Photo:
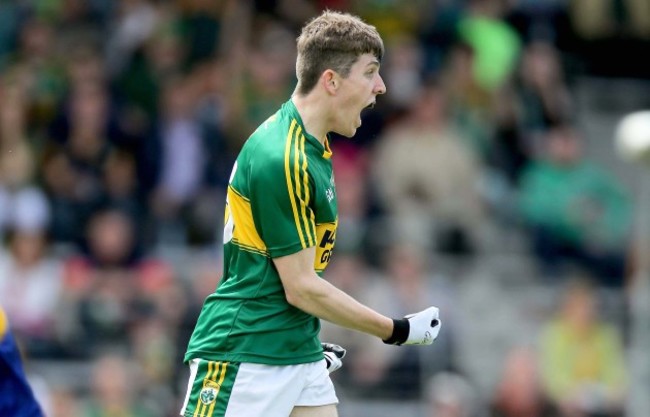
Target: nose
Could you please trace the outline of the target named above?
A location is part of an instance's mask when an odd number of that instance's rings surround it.
[[[378,95],[387,93],[386,92],[386,88],[385,84],[381,75],[377,74],[377,77],[375,82],[374,93]]]

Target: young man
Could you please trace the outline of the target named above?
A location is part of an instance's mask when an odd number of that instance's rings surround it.
[[[20,354],[10,330],[8,321],[3,309],[0,305],[0,416],[27,417],[43,417],[43,414],[26,379],[22,366]]]
[[[431,344],[438,334],[440,323],[436,306],[395,321],[361,304],[320,277],[330,259],[336,236],[337,214],[334,180],[327,135],[332,131],[351,138],[361,124],[361,111],[375,103],[376,96],[385,93],[386,88],[378,71],[384,50],[383,43],[375,28],[350,15],[327,11],[306,25],[297,41],[298,55],[296,65],[298,84],[292,98],[254,132],[244,145],[232,171],[227,196],[224,237],[224,275],[215,292],[206,299],[185,357],[191,371],[187,393],[181,414],[188,417],[335,417],[337,400],[319,339],[320,319],[376,336],[390,344]]]

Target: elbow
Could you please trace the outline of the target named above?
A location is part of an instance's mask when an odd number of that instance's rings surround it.
[[[294,307],[301,309],[305,302],[305,298],[304,293],[300,291],[295,289],[285,288],[285,297],[288,303]]]
[[[298,284],[293,286],[285,287],[285,297],[288,303],[293,306],[304,311],[310,311],[312,305],[318,303],[321,295],[318,286],[308,285],[299,286]]]

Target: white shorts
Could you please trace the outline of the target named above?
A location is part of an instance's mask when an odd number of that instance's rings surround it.
[[[288,417],[295,406],[321,406],[339,403],[324,360],[316,362],[296,365],[276,366],[248,363],[218,362],[194,358],[190,363],[190,374],[187,392],[180,415],[187,417]]]

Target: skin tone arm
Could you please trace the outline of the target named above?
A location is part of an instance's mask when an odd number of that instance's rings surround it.
[[[273,259],[284,287],[287,300],[293,306],[322,319],[347,328],[367,333],[387,340],[393,333],[393,320],[365,306],[317,275],[313,268],[313,261],[315,257],[315,248],[311,247],[290,255]]]

